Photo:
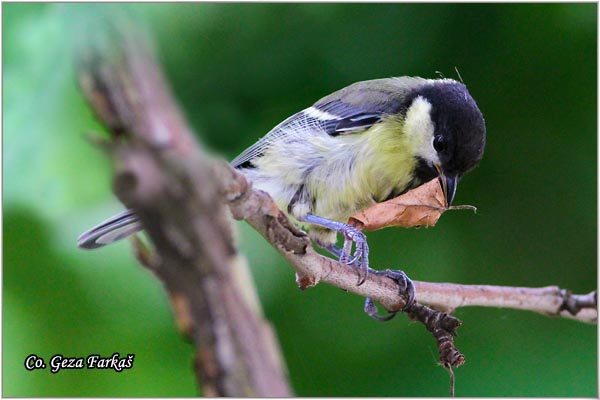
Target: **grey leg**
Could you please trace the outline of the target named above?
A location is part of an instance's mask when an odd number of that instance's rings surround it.
[[[361,285],[366,279],[368,273],[385,276],[398,282],[400,286],[400,294],[408,296],[404,310],[408,309],[415,303],[415,291],[413,282],[403,271],[393,270],[386,270],[380,271],[369,268],[368,263],[368,247],[365,235],[357,229],[349,225],[310,214],[308,214],[302,221],[330,229],[344,235],[344,247],[340,248],[333,244],[324,244],[317,241],[317,245],[339,258],[340,262],[360,268],[360,272],[358,285]],[[378,314],[377,308],[371,298],[366,298],[364,310],[370,317],[379,321],[387,321],[396,316],[397,312],[390,312],[387,316],[382,316]],[[353,259],[349,259],[353,241],[356,245],[356,248]]]
[[[311,214],[307,214],[301,221],[323,227],[337,232],[343,235],[344,239],[344,245],[339,255],[340,262],[350,265],[355,265],[360,269],[359,276],[358,285],[363,284],[366,279],[369,269],[368,254],[369,250],[366,237],[361,231],[354,227],[347,224],[331,220]],[[351,253],[352,243],[355,243],[355,253],[351,259]],[[333,252],[339,250],[335,245],[334,248],[323,247],[327,250]]]

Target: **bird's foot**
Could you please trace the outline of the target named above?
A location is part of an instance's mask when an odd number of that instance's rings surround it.
[[[359,275],[357,285],[360,286],[365,282],[369,271],[369,266],[368,255],[369,251],[366,236],[362,231],[350,225],[311,214],[308,214],[299,220],[323,227],[343,235],[344,239],[344,244],[342,249],[338,249],[334,244],[322,244],[317,242],[318,245],[332,253],[338,257],[340,262],[358,268]],[[354,243],[356,249],[352,255],[352,249]]]
[[[382,275],[394,280],[399,284],[400,288],[399,292],[401,296],[405,297],[405,305],[402,311],[405,311],[409,309],[414,305],[416,297],[414,285],[412,281],[403,271],[397,270],[388,270],[379,271],[371,270],[371,273],[378,275]],[[388,311],[388,315],[382,316],[378,314],[378,311],[376,306],[371,298],[366,298],[364,310],[370,317],[379,321],[388,321],[395,317],[398,311]]]
[[[370,270],[368,257],[369,249],[367,242],[366,235],[358,229],[349,225],[345,225],[340,232],[344,237],[344,244],[339,258],[339,262],[357,267],[359,275],[357,285],[358,286],[362,285],[366,279]],[[355,246],[355,250],[353,255],[351,255],[353,242]]]

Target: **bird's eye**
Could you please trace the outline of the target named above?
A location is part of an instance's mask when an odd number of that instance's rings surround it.
[[[442,152],[445,148],[445,144],[444,137],[441,135],[436,135],[434,138],[433,142],[433,146],[436,151],[438,152]]]

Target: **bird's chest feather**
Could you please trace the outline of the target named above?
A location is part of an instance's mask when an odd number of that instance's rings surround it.
[[[397,131],[392,132],[375,130],[366,135],[350,135],[346,138],[338,138],[338,146],[333,146],[328,149],[322,163],[311,171],[306,180],[308,193],[313,200],[315,214],[340,221],[346,221],[349,216],[376,203],[403,192],[414,182],[414,172],[417,162],[407,143]]]
[[[413,181],[416,161],[409,142],[399,129],[389,125],[371,127],[368,133],[351,134],[334,137],[324,134],[316,134],[309,139],[290,141],[294,138],[287,138],[276,143],[259,159],[255,161],[256,169],[247,172],[248,177],[254,182],[255,186],[268,192],[284,211],[293,203],[290,209],[296,218],[301,217],[308,212],[334,220],[345,222],[349,216],[377,202],[383,201],[393,193],[402,193]]]

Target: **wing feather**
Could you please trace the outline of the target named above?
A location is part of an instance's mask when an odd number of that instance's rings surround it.
[[[385,113],[369,111],[365,113],[358,107],[340,102],[336,104],[326,104],[330,107],[317,108],[316,106],[310,107],[293,115],[281,123],[234,159],[230,164],[235,168],[251,167],[252,160],[264,154],[272,144],[285,137],[287,140],[292,135],[304,138],[309,135],[323,133],[333,136],[344,134],[349,134],[365,130],[381,120]]]
[[[296,135],[306,141],[306,136],[316,134],[327,134],[331,136],[343,135],[361,132],[376,124],[388,115],[396,113],[406,106],[403,102],[412,87],[417,83],[426,81],[419,78],[389,78],[387,79],[359,82],[323,98],[312,106],[293,115],[278,125],[257,142],[242,153],[231,162],[232,166],[238,168],[252,167],[252,160],[263,155],[270,147],[274,143],[283,138],[287,140]]]

